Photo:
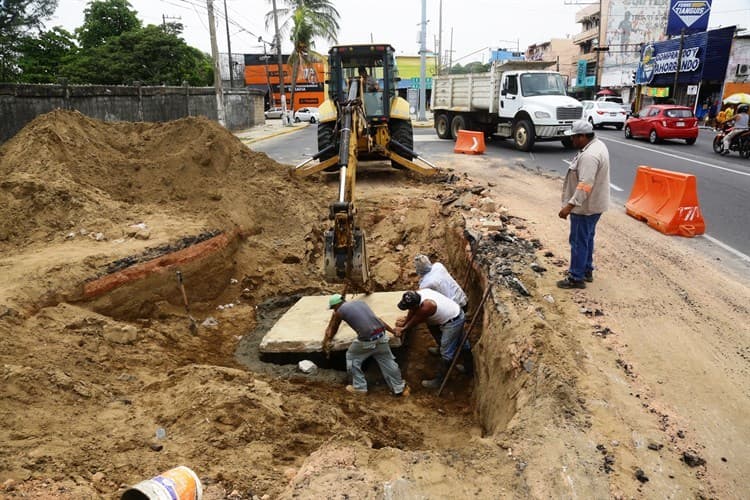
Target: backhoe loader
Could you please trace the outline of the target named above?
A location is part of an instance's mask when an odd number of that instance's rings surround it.
[[[303,177],[322,171],[339,172],[339,196],[330,206],[329,218],[333,221],[333,228],[324,232],[325,246],[324,273],[328,282],[343,282],[358,288],[370,289],[365,233],[357,224],[355,218],[354,191],[358,161],[363,160],[390,160],[394,168],[407,168],[424,175],[434,175],[440,170],[413,151],[413,133],[408,102],[397,95],[398,72],[396,67],[393,47],[385,44],[333,46],[329,52],[328,99],[319,107],[318,138],[318,153],[294,168],[294,174]],[[412,159],[418,159],[427,166],[414,163]],[[319,160],[317,164],[310,163]]]

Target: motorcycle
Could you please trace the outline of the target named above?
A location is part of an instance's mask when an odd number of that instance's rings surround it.
[[[742,158],[750,158],[750,129],[733,137],[729,147],[729,151],[737,151]],[[725,123],[722,128],[718,132],[713,141],[713,151],[718,154],[722,154],[724,151],[723,138],[733,130],[733,126]]]

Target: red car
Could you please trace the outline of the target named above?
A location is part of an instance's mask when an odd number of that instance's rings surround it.
[[[625,124],[624,133],[626,138],[647,137],[652,145],[664,139],[684,139],[688,145],[694,144],[698,136],[698,128],[697,121],[690,107],[671,105],[651,105],[641,110],[639,114],[628,119]]]

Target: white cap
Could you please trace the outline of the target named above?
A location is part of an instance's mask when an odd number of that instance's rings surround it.
[[[571,129],[565,131],[565,136],[580,135],[584,135],[593,133],[593,128],[592,124],[584,120],[578,120],[573,123]]]

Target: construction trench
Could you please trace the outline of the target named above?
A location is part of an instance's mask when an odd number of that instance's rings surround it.
[[[529,458],[583,439],[589,423],[576,387],[577,341],[552,327],[558,308],[535,292],[538,279],[561,262],[529,233],[524,221],[512,216],[470,179],[449,174],[431,182],[389,167],[365,169],[358,180],[360,223],[366,230],[375,292],[398,292],[416,287],[413,257],[419,252],[443,263],[460,282],[469,273],[466,289],[471,312],[489,286],[491,291],[471,336],[476,372],[472,378],[454,371],[441,397],[421,387],[419,380],[432,377],[438,361],[426,352],[433,342],[424,326],[414,330],[396,354],[412,394],[406,401],[391,397],[374,363],[367,372],[372,389],[363,399],[344,392],[343,348],[327,359],[318,352],[301,356],[261,354],[259,346],[264,335],[300,296],[322,296],[341,290],[320,280],[322,232],[328,224],[325,207],[336,187],[334,176],[320,175],[300,181],[290,178],[287,168],[250,149],[211,121],[192,118],[164,124],[101,123],[74,112],[55,111],[32,122],[1,149],[3,223],[0,234],[7,280],[0,296],[0,326],[4,384],[0,460],[9,498],[29,493],[60,498],[111,497],[130,485],[180,464],[190,466],[204,482],[204,498],[304,497],[403,498],[421,494],[426,497],[471,496],[496,498],[514,490],[531,494],[548,472],[545,466],[523,474]],[[310,376],[297,371],[296,360],[315,360],[320,369]],[[181,271],[191,309],[186,313],[174,274]],[[199,324],[197,335],[189,333],[190,316]],[[607,488],[592,478],[589,492]]]

